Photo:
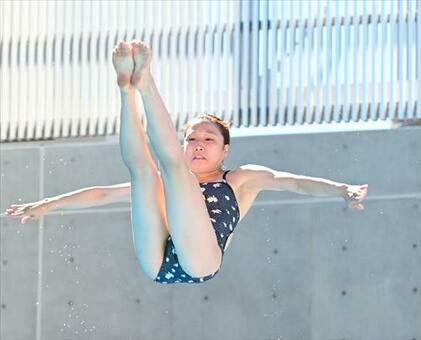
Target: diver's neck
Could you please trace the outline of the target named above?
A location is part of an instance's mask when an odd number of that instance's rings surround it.
[[[218,169],[212,172],[202,173],[195,173],[196,177],[199,182],[200,183],[207,182],[220,181],[224,172],[222,169]]]

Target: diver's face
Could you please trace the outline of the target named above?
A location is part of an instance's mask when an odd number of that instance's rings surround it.
[[[184,141],[184,155],[186,163],[192,171],[197,173],[206,172],[211,172],[219,169],[221,164],[225,158],[228,151],[228,145],[224,145],[223,136],[215,125],[210,122],[203,122],[193,125],[187,132]]]

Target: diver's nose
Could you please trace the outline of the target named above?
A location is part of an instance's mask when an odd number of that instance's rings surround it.
[[[196,145],[195,150],[196,151],[200,150],[203,151],[204,150],[203,146],[199,144],[200,145]]]

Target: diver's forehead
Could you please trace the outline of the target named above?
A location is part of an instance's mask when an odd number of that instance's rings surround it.
[[[200,123],[195,125],[194,125],[188,130],[188,134],[197,133],[208,133],[216,135],[218,134],[216,126],[215,128],[212,123]]]

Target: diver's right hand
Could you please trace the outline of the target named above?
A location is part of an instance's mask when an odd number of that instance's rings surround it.
[[[44,199],[44,200],[23,204],[15,204],[9,205],[11,206],[5,210],[5,215],[14,218],[21,218],[21,224],[25,224],[29,220],[34,220],[40,217],[50,211],[51,207],[51,199]]]

